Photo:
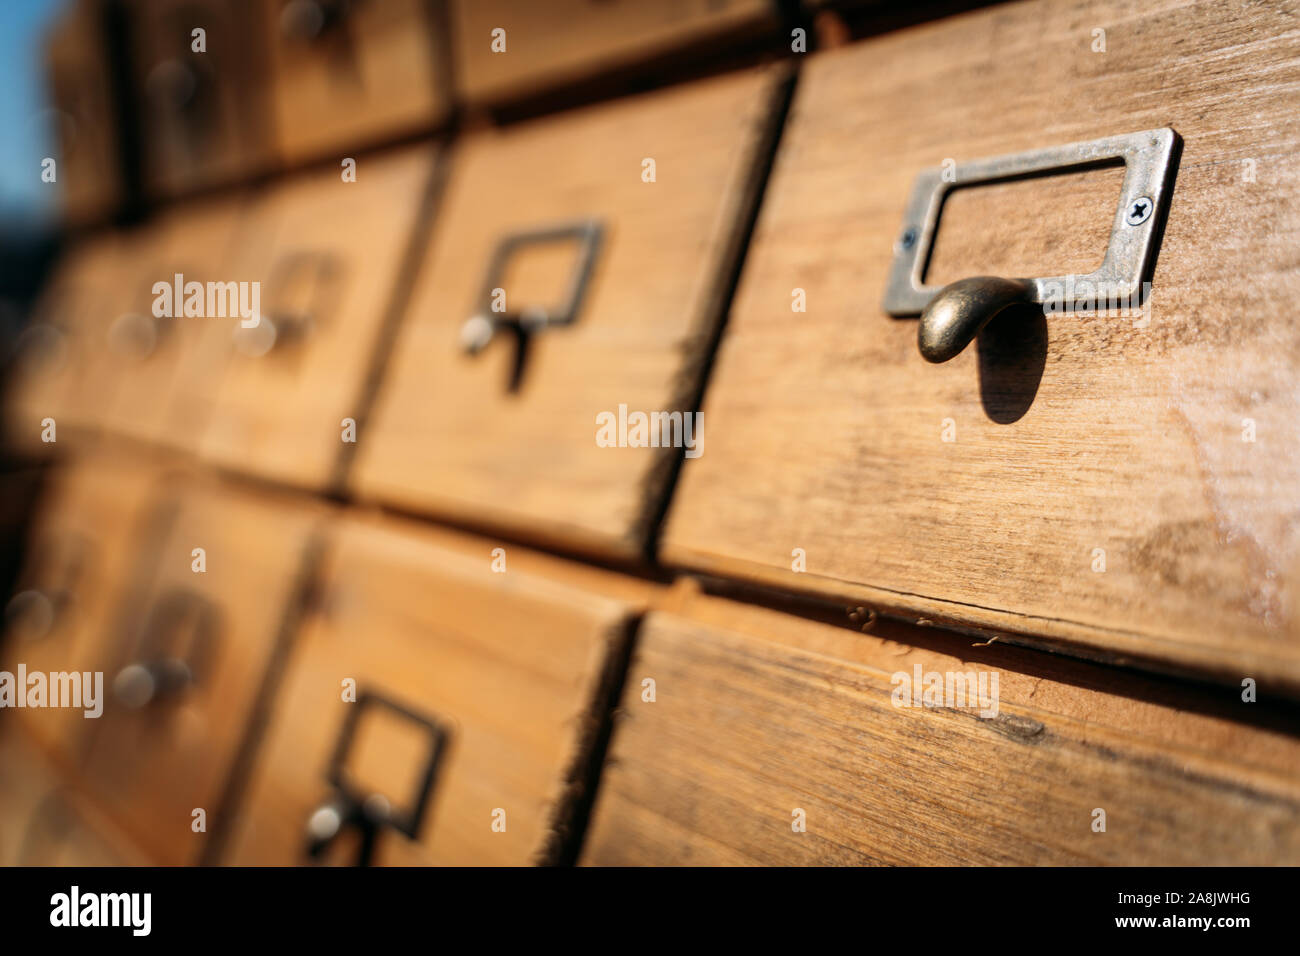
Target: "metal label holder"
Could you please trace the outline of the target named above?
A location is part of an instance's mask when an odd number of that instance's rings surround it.
[[[1063,289],[1084,286],[1104,291],[1109,298],[1137,302],[1143,294],[1143,281],[1150,275],[1171,190],[1179,139],[1171,128],[1161,128],[955,165],[946,178],[941,168],[926,169],[917,176],[905,211],[903,227],[895,246],[882,307],[891,317],[922,315],[921,351],[930,361],[944,361],[958,353],[993,315],[1013,302],[1048,303],[1060,298]],[[961,280],[944,288],[923,284],[945,198],[954,190],[977,185],[1100,166],[1121,159],[1126,169],[1119,203],[1113,218],[1109,241],[1101,267],[1088,275],[1006,279],[983,277]]]
[[[428,808],[439,766],[450,736],[449,730],[433,719],[379,694],[363,690],[347,712],[324,776],[332,791],[331,798],[316,812],[329,811],[331,824],[324,832],[310,835],[307,847],[308,857],[317,858],[345,829],[354,828],[359,832],[360,840],[356,864],[369,865],[380,832],[386,828],[395,830],[416,841]],[[384,798],[376,801],[376,794],[359,790],[349,782],[345,769],[361,718],[367,708],[384,708],[426,730],[429,736],[428,755],[409,801],[404,807],[394,807]]]
[[[514,334],[517,346],[514,366],[509,383],[509,391],[518,391],[530,337],[543,329],[573,324],[580,313],[604,235],[604,227],[599,220],[593,218],[509,234],[498,243],[488,264],[474,311],[460,329],[460,344],[468,354],[475,355],[485,349],[499,331],[506,330]],[[494,291],[499,287],[510,259],[521,249],[532,245],[578,240],[579,248],[564,301],[557,307],[528,306],[518,311],[493,312]]]

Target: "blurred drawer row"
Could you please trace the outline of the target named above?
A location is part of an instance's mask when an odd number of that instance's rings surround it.
[[[34,529],[24,588],[9,610],[2,671],[30,675],[102,671],[101,715],[36,706],[0,710],[0,862],[511,864],[573,862],[599,863],[889,862],[1294,863],[1300,860],[1300,746],[1290,734],[1241,720],[1245,705],[1013,649],[975,648],[955,637],[882,623],[870,634],[698,595],[407,522],[341,513],[175,471],[92,458],[59,472]]]
[[[443,532],[337,515],[301,500],[252,494],[166,465],[129,467],[106,455],[58,472],[29,544],[32,557],[7,615],[2,670],[25,685],[24,708],[5,701],[2,734],[33,742],[59,779],[109,821],[101,826],[152,862],[367,862],[519,864],[563,859],[598,769],[590,759],[621,679],[633,623],[653,594],[650,584]],[[56,785],[19,784],[29,775],[8,756],[0,774],[0,802],[21,801]]]
[[[971,628],[1087,656],[1296,694],[1300,684],[1300,462],[1295,452],[1300,331],[1287,317],[1300,287],[1293,251],[1300,239],[1298,87],[1256,79],[1300,70],[1283,13],[1209,1],[1141,11],[1116,0],[1041,0],[964,14],[805,58],[783,127],[788,81],[782,70],[745,71],[466,135],[436,158],[365,160],[352,184],[333,173],[210,215],[234,219],[219,275],[265,275],[266,326],[235,353],[233,321],[179,320],[195,343],[209,331],[221,348],[181,347],[152,363],[177,396],[130,373],[102,344],[121,317],[98,306],[61,392],[88,424],[158,439],[228,467],[578,552],[628,560],[652,553],[675,568]],[[893,318],[882,304],[896,253],[913,245],[927,284],[974,276],[1086,275],[1142,201],[1131,168],[1076,159],[1063,174],[951,188],[934,227],[907,221],[909,184],[976,161],[1140,132],[1171,163],[1160,212],[1133,226],[1159,250],[1149,296],[1132,311],[1009,309],[953,360],[933,366],[918,353],[916,319]],[[67,264],[91,285],[114,255],[140,262],[133,237],[115,237]],[[22,391],[17,433],[39,436],[52,401]],[[1090,16],[1112,24],[1108,49],[1081,26]],[[1202,88],[1170,38],[1216,78]],[[438,185],[418,213],[412,197],[426,177]],[[197,228],[205,216],[181,207],[175,229]],[[147,229],[145,247],[165,248],[169,226]],[[1019,82],[1030,66],[1047,76],[1045,91]],[[298,253],[306,245],[332,255],[337,269]],[[1040,39],[1034,25],[1045,16],[1066,26]],[[119,300],[131,316],[143,309],[139,291]],[[1169,73],[1158,97],[1150,91],[1153,68]]]
[[[8,416],[9,432],[29,447],[62,449],[102,430],[169,446],[233,469],[315,490],[333,486],[356,451],[355,487],[360,494],[429,513],[460,516],[628,559],[642,554],[671,478],[674,447],[603,447],[595,439],[599,416],[673,409],[686,428],[740,252],[739,234],[756,201],[756,169],[770,145],[785,77],[779,72],[757,71],[467,136],[443,157],[420,145],[360,161],[354,183],[326,170],[244,197],[189,203],[136,232],[106,234],[73,251],[48,291],[27,341]],[[381,388],[373,419],[367,413],[374,386]],[[261,321],[246,319],[257,293]],[[52,419],[57,442],[43,446]]]
[[[141,186],[149,198],[164,198],[259,175],[283,164],[294,164],[438,129],[450,116],[453,84],[461,101],[480,106],[524,98],[604,73],[651,66],[661,57],[706,46],[712,53],[775,32],[779,20],[772,0],[692,0],[671,4],[643,1],[568,0],[559,6],[514,0],[177,0],[76,0],[52,32],[48,46],[51,91],[60,115],[65,201],[73,221],[97,221],[121,202],[124,178],[120,164],[125,130],[137,130]]]
[[[63,260],[24,336],[7,421],[10,434],[20,445],[42,449],[48,421],[54,421],[52,450],[86,443],[99,429],[204,455],[217,463],[248,465],[258,473],[315,487],[326,485],[341,455],[343,417],[354,416],[385,315],[420,215],[436,156],[422,145],[362,164],[356,182],[345,182],[334,171],[299,177],[258,194],[189,204],[138,230],[106,233],[86,240]]]

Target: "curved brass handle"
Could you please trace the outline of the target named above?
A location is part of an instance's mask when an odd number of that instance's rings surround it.
[[[15,634],[28,643],[48,638],[65,615],[75,608],[79,591],[89,566],[93,566],[92,546],[85,536],[75,531],[67,531],[52,535],[46,535],[36,542],[21,580],[26,586],[11,597],[4,610],[3,634]]]
[[[232,331],[232,339],[235,349],[242,355],[255,359],[265,356],[276,350],[285,351],[292,345],[304,343],[312,334],[316,326],[315,317],[310,313],[268,313],[264,311],[259,317],[258,324],[251,326],[236,324]]]
[[[525,356],[532,335],[545,329],[573,324],[579,316],[604,235],[604,226],[600,220],[592,218],[507,235],[499,241],[489,261],[475,309],[460,329],[460,346],[467,355],[477,355],[487,347],[499,331],[512,331],[516,343],[515,360],[508,383],[508,391],[518,392],[522,378]],[[568,241],[577,242],[577,254],[569,280],[565,301],[557,306],[532,303],[511,312],[497,312],[497,300],[509,261],[519,249],[535,245]]]
[[[200,81],[200,76],[193,66],[185,60],[178,57],[172,57],[161,60],[154,64],[146,78],[146,91],[159,106],[177,111],[188,109],[194,104]]]
[[[347,827],[358,831],[360,842],[355,860],[357,865],[369,865],[379,835],[383,829],[395,829],[413,841],[417,839],[430,799],[438,769],[450,732],[441,722],[370,690],[362,690],[352,707],[348,708],[326,772],[331,794],[309,815],[306,827],[306,853],[309,858],[317,860]],[[413,723],[428,734],[427,759],[410,801],[405,807],[396,807],[381,793],[357,787],[357,783],[345,770],[362,713],[371,707],[383,708]]]
[[[318,39],[347,19],[352,7],[352,0],[287,0],[281,10],[279,23],[282,36],[288,40],[309,42]]]
[[[905,207],[903,228],[895,245],[883,303],[884,312],[897,317],[922,315],[917,341],[923,357],[931,363],[946,362],[959,354],[992,318],[1009,306],[1024,303],[1040,304],[1051,311],[1076,311],[1102,299],[1140,303],[1145,297],[1171,193],[1180,140],[1171,128],[1162,128],[958,164],[950,168],[921,170]],[[1083,276],[1065,275],[1026,279],[983,276],[963,279],[939,289],[924,283],[945,198],[956,188],[1109,164],[1114,161],[1124,162],[1125,178],[1103,261],[1093,272]],[[1087,289],[1077,299],[1067,290]]]
[[[152,661],[133,662],[120,670],[113,680],[114,695],[123,705],[135,711],[153,702],[178,696],[194,683],[194,675],[187,662],[176,657]]]
[[[115,697],[129,709],[141,709],[150,704],[178,698],[199,680],[212,653],[220,632],[220,615],[215,605],[203,595],[187,588],[174,588],[158,596],[150,608],[130,660],[115,676],[113,686]]]
[[[294,249],[276,258],[265,283],[269,300],[262,310],[256,325],[249,326],[239,323],[232,329],[235,349],[248,357],[259,358],[274,352],[285,352],[300,346],[314,335],[318,328],[328,323],[337,308],[341,281],[345,275],[342,261],[334,250]]]
[[[986,276],[979,276],[956,281],[942,288],[923,310],[918,328],[918,345],[923,358],[932,363],[946,362],[959,354],[994,317],[1010,306],[1033,301],[1034,285],[1026,280]]]

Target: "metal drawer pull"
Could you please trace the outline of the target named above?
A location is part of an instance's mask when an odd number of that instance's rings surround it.
[[[282,36],[290,40],[308,42],[330,35],[335,29],[345,25],[353,12],[354,0],[286,0],[281,9],[279,23]]]
[[[70,531],[44,537],[33,550],[33,556],[21,580],[30,586],[20,589],[6,605],[3,634],[20,636],[24,641],[33,642],[48,637],[66,616],[75,609],[79,587],[91,562],[91,544],[81,533]]]
[[[203,672],[208,659],[215,649],[220,617],[217,607],[203,595],[186,589],[175,589],[161,596],[151,609],[142,629],[142,637],[134,660],[119,671],[113,682],[114,696],[127,708],[135,710],[181,696]]]
[[[367,0],[286,0],[281,7],[279,21],[281,35],[288,43],[314,46],[332,60],[329,67],[358,88],[365,86],[360,67],[358,27],[355,22],[358,7]]]
[[[509,385],[511,391],[517,391],[521,379],[529,336],[544,329],[572,324],[579,315],[596,258],[603,239],[603,226],[597,219],[586,219],[578,222],[511,234],[499,242],[489,263],[474,313],[461,327],[460,340],[462,348],[471,355],[480,353],[492,340],[498,331],[507,330],[516,337],[516,357]],[[577,240],[580,244],[565,301],[558,307],[531,305],[518,310],[493,311],[495,291],[500,287],[508,261],[519,250],[527,246]]]
[[[344,269],[339,257],[332,252],[299,250],[283,255],[274,262],[266,282],[268,301],[256,326],[248,327],[236,322],[233,332],[235,347],[243,354],[252,358],[259,358],[273,352],[286,352],[306,341],[329,320],[337,306]]]
[[[326,773],[326,779],[331,788],[331,795],[311,812],[306,824],[308,858],[317,859],[347,828],[356,828],[360,839],[355,865],[369,866],[380,831],[386,827],[396,830],[416,841],[431,796],[440,760],[450,733],[436,721],[378,694],[362,690],[348,709]],[[345,768],[361,715],[367,707],[383,707],[425,729],[429,736],[428,757],[407,808],[395,808],[383,794],[359,790],[348,782]]]
[[[903,231],[896,245],[883,304],[885,312],[897,317],[920,315],[917,346],[927,362],[945,362],[959,354],[989,321],[1010,305],[1052,303],[1061,297],[1063,288],[1081,286],[1104,290],[1110,298],[1135,302],[1153,265],[1158,235],[1168,205],[1179,140],[1173,129],[1164,128],[960,164],[945,177],[939,167],[919,173],[906,208]],[[1103,264],[1093,273],[1080,277],[1008,278],[984,276],[962,279],[941,288],[922,285],[944,200],[952,190],[977,184],[1018,179],[1053,171],[1076,170],[1103,165],[1118,158],[1125,163],[1126,173]]]

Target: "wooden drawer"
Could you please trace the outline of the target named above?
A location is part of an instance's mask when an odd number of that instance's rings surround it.
[[[773,73],[751,72],[465,137],[457,149],[432,241],[381,389],[374,420],[359,439],[357,485],[363,494],[421,511],[518,531],[564,545],[626,556],[641,552],[682,447],[602,447],[596,440],[602,416],[677,412],[678,440],[684,439],[682,414],[691,413],[747,210],[754,200],[755,170],[771,128],[781,84]],[[517,378],[517,338],[503,321],[489,345],[474,355],[463,345],[466,331],[487,325],[494,304],[526,323],[542,308],[558,323],[529,334]],[[584,251],[593,263],[575,313],[567,303],[582,274]],[[496,270],[488,268],[507,242],[519,243]],[[643,160],[654,160],[654,182],[642,181]]]
[[[11,411],[11,428],[17,440],[39,449],[42,419],[52,416],[58,424],[60,439],[82,438],[100,429],[189,450],[197,444],[229,352],[229,335],[213,334],[214,319],[184,314],[185,300],[171,306],[173,316],[155,316],[156,283],[173,284],[178,273],[187,284],[237,280],[231,253],[243,212],[243,201],[238,196],[187,203],[135,228],[103,233],[73,249],[62,262],[43,295],[31,327],[24,333]]]
[[[105,219],[121,205],[124,197],[117,106],[113,99],[114,84],[109,61],[104,4],[98,0],[80,0],[69,5],[49,34],[46,51],[50,95],[60,115],[59,146],[56,170],[65,218],[71,224],[84,224]]]
[[[256,328],[243,328],[241,320],[204,319],[233,353],[216,392],[212,419],[202,441],[201,454],[218,463],[282,481],[318,488],[330,481],[345,448],[343,418],[357,418],[385,320],[398,289],[398,280],[426,206],[425,198],[436,157],[430,146],[415,146],[390,155],[360,161],[356,182],[343,182],[337,168],[293,180],[262,197],[251,215],[238,277],[260,282],[261,320]]]
[[[517,865],[562,859],[594,768],[587,765],[600,724],[613,704],[633,618],[647,599],[647,585],[512,548],[495,555],[493,543],[404,524],[352,521],[339,525],[324,571],[319,613],[309,620],[280,688],[231,843],[228,863],[288,865],[307,861],[309,821],[324,841],[353,806],[387,807],[377,826],[371,862],[379,864]],[[317,851],[319,862],[352,863],[359,859],[361,827],[347,824]]]
[[[86,680],[103,665],[104,641],[130,583],[131,557],[148,534],[147,521],[162,472],[149,463],[129,463],[103,452],[57,468],[43,492],[13,595],[6,606],[2,669],[16,675],[21,664],[28,674],[76,673],[76,689],[88,706],[11,710],[12,719],[50,754],[72,765],[89,731],[98,718],[87,718],[87,710],[103,709],[109,689],[105,678]]]
[[[266,87],[268,76],[267,36],[259,0],[131,0],[128,7],[135,93],[141,114],[144,185],[150,197],[168,197],[254,175],[271,167],[276,154]],[[197,52],[194,30],[205,30],[205,51]]]
[[[1300,456],[1295,454],[1300,327],[1290,320],[1300,281],[1294,265],[1300,218],[1295,151],[1300,132],[1300,61],[1280,7],[1205,3],[1153,7],[1115,1],[1012,3],[887,35],[807,60],[705,403],[708,454],[686,464],[668,524],[664,557],[679,565],[978,628],[1122,661],[1209,672],[1236,686],[1246,677],[1300,685]],[[973,346],[946,364],[930,365],[917,352],[917,319],[891,319],[881,304],[912,181],[922,169],[1163,127],[1176,129],[1184,144],[1145,315],[1021,313],[996,320]],[[1116,215],[1119,180],[1095,172],[953,192],[933,252],[948,275],[1052,275],[1096,264]]]
[[[246,203],[240,196],[186,203],[167,212],[147,225],[133,260],[123,266],[124,295],[120,307],[106,318],[99,332],[103,347],[98,350],[99,360],[108,366],[98,377],[115,381],[110,395],[100,409],[100,423],[108,431],[188,451],[195,449],[209,418],[222,373],[231,353],[228,325],[239,320],[184,314],[188,292],[170,303],[171,316],[155,316],[160,281],[175,289],[176,276],[182,276],[182,290],[195,281],[205,289],[203,311],[208,312],[207,284],[235,282],[241,278],[237,253],[252,246],[245,233]],[[226,301],[211,299],[216,311],[229,311]]]
[[[29,824],[44,798],[58,787],[58,779],[54,770],[31,742],[23,738],[17,727],[7,726],[0,736],[0,867],[18,866],[24,858]]]
[[[228,781],[254,719],[254,709],[299,596],[298,579],[318,512],[287,500],[249,496],[213,485],[191,483],[177,496],[169,526],[145,561],[149,582],[132,596],[132,613],[116,623],[104,681],[111,690],[88,751],[84,782],[109,814],[158,864],[197,863],[208,833],[221,823]],[[204,810],[206,831],[194,831],[194,810]],[[193,570],[201,556],[206,571]]]
[[[11,729],[0,737],[0,866],[115,866],[140,865],[145,860],[84,798],[62,785],[59,775],[32,744]]]
[[[646,0],[563,0],[542,4],[519,0],[451,0],[455,49],[457,95],[472,103],[496,104],[529,97],[547,89],[578,83],[604,73],[629,70],[670,54],[705,49],[715,53],[726,45],[775,31],[778,21],[775,4],[767,0],[680,0],[671,4]]]
[[[64,254],[42,292],[27,328],[18,337],[6,399],[6,436],[11,445],[33,456],[74,449],[96,426],[101,410],[120,377],[102,360],[107,317],[115,315],[127,289],[122,270],[139,244],[131,235],[107,231],[81,240]],[[55,420],[54,443],[43,442],[47,419]]]
[[[387,0],[380,2],[262,0],[269,34],[273,72],[272,95],[277,137],[282,155],[291,163],[403,137],[435,128],[447,119],[450,102],[446,58],[445,13],[439,13],[440,0]]]
[[[889,864],[896,865],[1129,865],[1294,864],[1300,857],[1300,743],[1290,733],[1230,722],[1255,716],[1254,707],[1231,695],[1192,692],[1088,664],[880,621],[870,634],[704,597],[675,614],[652,614],[641,628],[584,852],[585,863],[605,865]],[[654,680],[654,702],[645,701],[647,680]]]

